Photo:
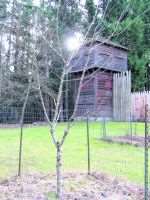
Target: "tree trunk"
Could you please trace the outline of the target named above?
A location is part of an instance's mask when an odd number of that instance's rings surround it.
[[[62,179],[61,174],[61,166],[62,166],[61,162],[62,154],[61,155],[62,151],[61,153],[61,147],[60,143],[57,143],[57,156],[56,165],[56,169],[57,173],[56,171],[57,175],[56,173],[57,177],[57,196],[58,200],[61,200],[61,185],[62,187],[61,182],[61,177]]]

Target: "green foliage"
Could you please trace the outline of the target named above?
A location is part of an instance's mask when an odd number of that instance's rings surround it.
[[[148,12],[149,6],[150,5],[149,0],[102,0],[102,8],[96,14],[96,7],[93,0],[86,0],[85,6],[81,9],[77,0],[62,0],[60,7],[58,4],[58,0],[48,1],[42,1],[39,7],[34,5],[32,0],[10,1],[0,0],[0,25],[1,31],[0,36],[2,39],[0,46],[0,66],[2,81],[1,79],[1,84],[3,84],[1,91],[1,103],[22,104],[24,92],[27,87],[29,75],[28,74],[33,68],[33,47],[35,43],[32,32],[32,27],[38,24],[38,31],[42,33],[37,35],[37,42],[36,46],[37,50],[37,59],[40,70],[40,74],[42,86],[42,91],[45,95],[49,90],[55,97],[57,94],[60,74],[64,65],[61,58],[57,55],[56,50],[60,53],[59,45],[62,48],[64,59],[69,55],[64,46],[64,38],[76,31],[79,31],[85,33],[87,30],[94,17],[96,17],[96,19],[92,26],[88,36],[89,37],[93,36],[96,26],[96,36],[104,36],[106,37],[113,36],[111,39],[129,47],[129,66],[132,71],[133,77],[133,90],[141,90],[150,87],[150,71],[149,67],[150,59],[150,12]],[[7,34],[8,48],[5,48],[5,42],[2,40],[6,32]],[[32,91],[32,102],[34,103],[37,98],[36,91]],[[9,67],[14,65],[15,73],[10,72]],[[105,20],[103,20],[102,15],[105,11],[106,7],[107,9]],[[50,43],[54,47],[56,51],[52,50]],[[57,17],[58,5],[59,7],[59,12]],[[35,22],[35,16],[37,16],[37,21]]]
[[[109,5],[108,10],[106,14],[105,27],[103,34],[106,37],[113,34],[113,40],[118,42],[128,47],[129,51],[128,56],[129,54],[129,67],[132,72],[132,78],[133,82],[132,87],[133,90],[138,90],[149,89],[148,85],[150,85],[150,81],[147,74],[147,67],[150,60],[149,56],[149,52],[150,39],[149,41],[150,26],[146,23],[150,22],[150,13],[148,9],[150,5],[150,3],[146,0],[145,1],[139,0],[112,0]]]
[[[113,22],[119,20],[120,16],[123,18],[126,13],[126,11],[123,15],[122,13],[124,12],[127,5],[127,1],[125,0],[111,0],[108,5],[107,11],[106,14],[106,19],[111,22]]]
[[[88,22],[91,23],[92,22],[95,15],[95,9],[96,11],[95,6],[95,5],[93,0],[86,0],[86,6],[85,6],[88,12]]]
[[[6,0],[1,0],[0,3],[0,21],[6,18],[7,16],[7,7],[8,1]]]
[[[4,32],[0,32],[0,37],[7,33],[8,44],[5,50],[5,42],[0,43],[0,69],[2,73],[3,80],[1,82],[1,97],[0,102],[1,104],[18,105],[22,105],[28,82],[29,76],[29,72],[35,71],[35,65],[38,65],[41,79],[41,88],[44,96],[48,96],[49,99],[51,94],[56,97],[59,86],[60,76],[63,66],[62,58],[55,53],[60,50],[58,46],[62,47],[65,56],[65,50],[63,44],[64,35],[68,33],[70,30],[75,30],[81,18],[81,12],[78,7],[78,2],[74,0],[70,1],[62,0],[58,14],[58,25],[57,21],[58,1],[53,1],[53,7],[50,1],[41,1],[40,6],[35,6],[32,0],[10,1],[1,0],[0,3],[0,22],[5,23]],[[35,102],[39,103],[36,81],[35,73],[33,73],[33,81],[32,94],[29,99],[32,106]],[[34,48],[36,48],[36,57],[37,63],[35,63],[34,54]],[[10,72],[10,66],[14,66],[14,72]],[[52,46],[57,50],[55,51],[50,47]],[[58,41],[57,34],[58,33],[60,41]],[[37,34],[36,37],[36,43],[35,40],[34,34]],[[33,32],[33,28],[39,30],[34,30],[35,32]],[[9,21],[9,26],[6,22]]]
[[[57,196],[55,192],[49,192],[48,195],[48,200],[58,200]]]
[[[143,59],[139,58],[140,57],[136,54],[131,54],[130,52],[129,57],[129,62],[133,76],[132,77],[132,82],[134,87],[133,88],[134,91],[141,90],[141,91],[145,89],[146,81],[146,76],[145,78],[146,70],[146,62],[144,58]]]

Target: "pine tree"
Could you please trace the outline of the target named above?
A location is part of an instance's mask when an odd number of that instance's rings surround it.
[[[85,6],[88,12],[88,22],[91,23],[92,22],[95,15],[96,9],[95,10],[95,5],[93,0],[86,0],[86,2]]]
[[[106,14],[105,29],[103,33],[104,36],[106,37],[114,32],[115,32],[112,39],[117,42],[122,43],[120,44],[124,45],[129,48],[129,68],[131,69],[132,73],[132,78],[133,82],[132,87],[133,90],[144,90],[149,81],[148,80],[147,71],[149,60],[149,47],[148,49],[149,41],[148,36],[149,30],[149,26],[144,25],[150,20],[149,12],[145,12],[147,9],[148,0],[143,1],[141,0],[137,1],[137,0],[128,1],[124,0],[112,0],[109,5],[109,6],[108,10]],[[116,25],[117,23],[117,27],[116,29]]]

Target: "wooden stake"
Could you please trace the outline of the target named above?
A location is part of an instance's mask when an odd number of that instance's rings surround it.
[[[21,172],[22,158],[22,151],[23,137],[23,129],[24,119],[25,111],[28,100],[29,95],[31,87],[31,78],[29,81],[29,85],[27,91],[27,92],[23,106],[21,115],[20,126],[20,137],[19,152],[19,156],[18,171],[18,176],[21,176]]]
[[[88,174],[89,176],[91,172],[91,168],[90,157],[90,142],[89,129],[89,118],[87,115],[87,123],[86,121],[87,129],[87,152],[88,166]]]
[[[144,200],[148,200],[149,198],[149,192],[148,187],[149,183],[148,178],[149,175],[148,166],[149,168],[148,163],[149,159],[148,158],[148,106],[146,103],[145,108],[145,164],[144,162],[145,168],[145,176],[144,187],[145,185],[144,190],[144,195],[145,193],[144,198]]]

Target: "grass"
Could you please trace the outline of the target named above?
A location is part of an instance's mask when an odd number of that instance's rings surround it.
[[[102,135],[102,128],[100,122],[91,122],[90,125],[91,154],[91,166],[93,171],[104,172],[111,175],[121,177],[128,180],[136,183],[143,184],[144,180],[144,149],[140,147],[134,147],[129,145],[125,145],[113,144],[98,140]],[[23,145],[23,163],[22,167],[23,173],[38,172],[50,173],[54,173],[55,169],[55,149],[51,139],[49,133],[48,127],[39,127],[35,126],[30,128],[24,128]],[[67,138],[63,147],[63,170],[66,172],[87,172],[86,131],[86,126],[84,122],[75,122]],[[13,129],[0,129],[0,180],[8,178],[10,176],[17,174],[18,160],[19,138],[19,129],[15,128]],[[128,133],[128,123],[120,123],[109,122],[107,125],[107,135],[122,135]],[[138,122],[137,129],[137,133],[142,135],[144,132],[144,124]],[[58,125],[57,132],[58,136],[61,136],[63,129],[64,131],[65,123],[61,123]]]

